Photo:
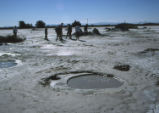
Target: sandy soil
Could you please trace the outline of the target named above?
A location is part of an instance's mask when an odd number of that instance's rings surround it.
[[[22,43],[4,45],[0,46],[0,59],[16,60],[19,64],[13,67],[0,69],[0,113],[159,113],[159,85],[157,85],[157,81],[159,81],[159,51],[156,49],[159,49],[159,27],[149,27],[146,29],[131,30],[127,32],[108,32],[103,28],[99,28],[100,32],[107,36],[89,36],[81,37],[81,41],[66,40],[64,44],[55,40],[56,37],[53,29],[49,29],[49,42],[44,40],[44,29],[32,30],[19,30],[18,34],[24,36],[28,39]],[[67,78],[69,72],[73,72],[74,71],[82,72],[89,71],[111,74],[125,82],[120,88],[95,90],[84,90],[69,88],[57,81],[52,81],[50,85],[44,86],[40,83],[43,79],[59,73],[65,73],[59,76],[63,79]],[[114,69],[113,67],[119,64],[125,64],[130,66],[130,71],[122,71]],[[0,35],[7,35],[13,32],[10,30],[0,30]]]

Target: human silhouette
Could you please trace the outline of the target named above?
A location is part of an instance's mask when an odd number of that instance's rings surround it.
[[[60,25],[55,28],[55,30],[57,35],[56,42],[58,40],[63,41],[62,37],[63,33],[62,31],[63,25],[63,23],[60,24]]]
[[[79,40],[79,38],[82,32],[80,26],[77,25],[75,28],[75,30],[76,40]]]
[[[72,40],[72,27],[69,23],[68,25],[67,32],[66,40],[68,36],[70,40],[71,38]]]
[[[49,29],[45,28],[45,40],[49,41],[48,40],[48,30]]]
[[[16,25],[13,29],[13,34],[16,39],[17,37],[17,33],[18,31]]]
[[[84,27],[84,32],[87,33],[88,33],[88,25],[87,23]]]

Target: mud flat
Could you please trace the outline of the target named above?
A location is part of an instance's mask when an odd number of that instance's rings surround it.
[[[0,46],[0,65],[4,67],[4,60],[6,64],[5,68],[0,68],[0,112],[3,113],[159,113],[159,56],[158,52],[159,48],[159,26],[152,27],[148,26],[147,29],[131,29],[125,32],[115,31],[106,31],[104,27],[97,28],[105,36],[82,36],[79,41],[65,39],[63,43],[59,41],[55,42],[56,36],[53,29],[48,29],[48,37],[50,41],[44,41],[44,29],[34,30],[29,29],[19,30],[19,33],[25,36],[26,40],[22,43],[12,43],[4,44]],[[10,30],[0,30],[0,35],[4,36],[13,32]],[[17,65],[8,64],[7,61],[17,61]],[[111,88],[106,87],[98,88],[96,84],[104,86],[111,86]],[[78,84],[78,85],[88,86],[83,88],[79,87],[72,87]],[[64,30],[64,35],[67,33]],[[91,28],[90,31],[94,28]]]

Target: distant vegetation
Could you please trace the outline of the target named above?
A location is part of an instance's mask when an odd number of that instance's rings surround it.
[[[77,26],[81,26],[81,25],[80,21],[76,21],[76,19],[72,24],[73,27]]]
[[[19,28],[23,28],[21,29],[26,28],[33,28],[33,25],[31,24],[27,24],[23,21],[19,21]]]
[[[25,39],[26,38],[14,37],[14,35],[9,35],[7,36],[0,36],[0,43],[16,43],[23,42]]]
[[[155,26],[159,25],[159,23],[142,23],[136,24],[126,23],[122,23],[120,24],[115,25],[107,24],[99,25],[89,24],[88,27],[102,27],[115,26],[115,27],[124,31],[132,28],[136,28],[138,26]],[[40,20],[36,22],[35,26],[31,24],[27,23],[26,23],[23,21],[19,21],[19,26],[17,27],[21,29],[30,28],[36,28],[34,27],[39,28],[43,28],[45,27],[50,28],[54,28],[58,25],[48,25],[46,26],[45,22],[41,20]],[[76,21],[76,19],[72,24],[73,27],[78,26],[76,25],[83,27],[84,25],[83,23],[82,25],[80,21]],[[9,27],[0,27],[0,29],[12,29],[15,27],[11,26]],[[64,25],[65,28],[67,25]]]
[[[128,31],[130,29],[137,29],[138,28],[137,25],[128,23],[122,23],[115,26],[116,29],[120,29],[122,31]]]
[[[101,34],[97,28],[94,28],[92,32],[94,33],[92,34],[100,35],[101,35]]]
[[[44,28],[46,26],[45,22],[42,21],[42,20],[38,20],[40,21],[37,21],[35,25],[37,29],[38,28]]]

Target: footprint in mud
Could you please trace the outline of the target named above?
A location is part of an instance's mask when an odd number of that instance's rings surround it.
[[[114,68],[115,69],[121,71],[129,71],[130,70],[130,66],[125,64],[117,64],[119,65],[115,65]]]

